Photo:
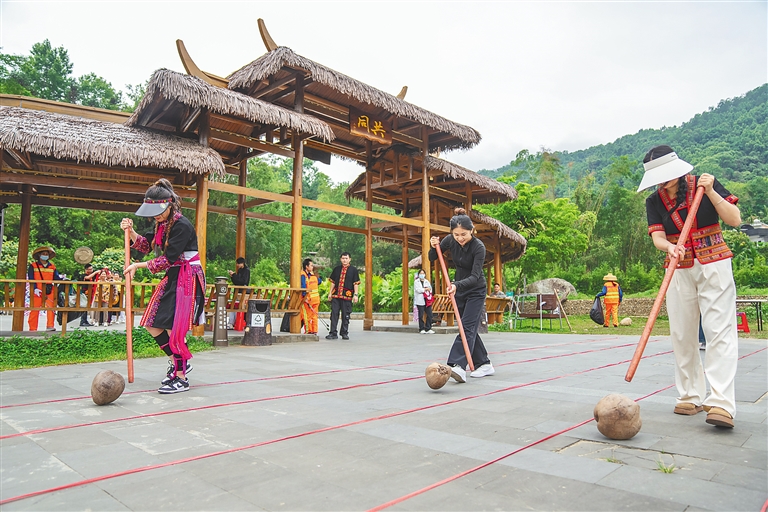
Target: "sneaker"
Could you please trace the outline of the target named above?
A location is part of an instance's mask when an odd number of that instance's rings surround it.
[[[338,338],[338,336],[329,334],[324,338],[331,340],[339,339]]]
[[[349,340],[349,336],[347,335],[342,335],[341,338],[343,340]]]
[[[168,384],[176,378],[175,373],[175,366],[173,362],[169,361],[169,365],[167,370],[166,377],[162,379],[161,384],[164,386]],[[185,375],[189,374],[193,369],[189,361],[187,361]]]
[[[495,372],[495,370],[490,362],[478,367],[469,375],[474,378],[481,378],[487,376],[493,375]]]
[[[426,334],[435,334],[435,331],[431,329],[430,328],[427,332],[426,330]]]
[[[459,366],[451,366],[451,377],[459,383],[466,383],[466,371]]]
[[[175,378],[165,385],[161,386],[157,391],[161,394],[172,394],[189,390],[189,385],[188,380],[183,379],[179,377],[175,377]]]
[[[56,328],[54,327],[48,327],[46,330],[50,332],[55,332],[56,330]]]
[[[700,343],[699,346],[699,350],[706,350],[706,343]]]
[[[712,425],[721,427],[734,428],[734,423],[732,415],[723,409],[718,407],[704,406],[707,413],[706,422],[707,423]]]
[[[673,413],[681,415],[695,415],[703,410],[703,406],[698,406],[692,403],[678,403],[675,407]]]
[[[426,334],[427,331],[423,330],[421,330],[420,329],[419,334]]]

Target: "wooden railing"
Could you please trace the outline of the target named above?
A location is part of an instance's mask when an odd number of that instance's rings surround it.
[[[486,297],[485,303],[488,320],[488,325],[499,323],[503,323],[503,315],[513,302],[512,298],[490,297]],[[435,301],[432,306],[433,315],[440,314],[445,318],[447,326],[454,326],[455,318],[453,307],[449,295],[435,295]]]
[[[118,313],[124,310],[125,282],[55,281],[52,293],[57,305],[51,308],[45,306],[45,284],[51,284],[40,280],[23,280],[9,279],[0,281],[0,311],[11,313],[30,311],[54,311],[62,313],[62,334],[66,333],[67,319],[75,313]],[[298,313],[302,299],[301,288],[260,287],[244,287],[234,286],[228,288],[227,303],[227,312],[246,311],[249,299],[262,299],[270,301],[272,311],[287,313]],[[145,311],[152,295],[159,283],[132,282],[133,298],[133,313],[139,313]],[[31,283],[38,283],[44,294],[42,307],[14,303],[15,290],[17,286],[25,287]],[[212,314],[215,309],[217,297],[213,283],[206,286],[206,299],[205,309],[207,314]],[[59,287],[64,286],[65,301],[63,306],[58,305]],[[95,302],[93,298],[94,294],[103,292],[107,302]],[[40,322],[46,321],[41,317]]]

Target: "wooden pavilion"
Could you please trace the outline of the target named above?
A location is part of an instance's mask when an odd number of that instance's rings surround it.
[[[466,205],[510,199],[515,195],[512,188],[489,179],[481,187],[476,174],[428,156],[435,152],[471,148],[480,141],[480,134],[472,128],[454,122],[377,89],[276,45],[259,19],[262,38],[269,52],[224,79],[197,68],[180,40],[176,44],[188,76],[162,69],[154,72],[138,108],[132,115],[15,96],[0,96],[0,105],[20,104],[32,113],[4,109],[0,114],[0,150],[2,157],[0,192],[4,201],[22,203],[22,225],[29,225],[31,204],[133,211],[141,201],[145,188],[161,175],[171,179],[188,207],[195,207],[201,258],[205,258],[205,225],[209,189],[238,195],[238,209],[210,209],[238,216],[236,256],[245,256],[245,218],[264,217],[247,209],[272,201],[292,204],[291,219],[267,218],[292,223],[290,287],[299,288],[302,238],[301,224],[360,232],[356,229],[302,222],[302,211],[306,206],[366,217],[365,267],[372,270],[372,241],[376,224],[376,236],[395,238],[399,236],[382,228],[399,226],[405,263],[408,245],[427,251],[432,229],[442,229],[431,216],[443,207],[431,205],[431,197]],[[302,193],[302,165],[304,157],[329,163],[331,155],[360,162],[367,170],[355,193],[366,201],[366,210],[305,199]],[[273,154],[294,158],[292,189],[280,195],[246,187],[247,159],[263,154]],[[397,216],[372,211],[376,192],[390,182],[396,187],[407,180],[409,192]],[[366,293],[364,329],[372,328],[372,297]],[[223,172],[239,176],[238,186],[209,179]],[[19,267],[22,277],[28,247],[19,245]],[[17,127],[26,121],[26,135],[20,137]],[[372,271],[366,272],[366,290],[371,288]],[[299,332],[299,318],[294,318],[290,330]]]

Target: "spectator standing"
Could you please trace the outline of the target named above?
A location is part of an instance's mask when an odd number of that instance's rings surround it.
[[[95,281],[99,273],[98,271],[94,271],[92,264],[88,263],[84,267],[83,273],[78,277],[77,281]],[[85,298],[85,300],[80,300],[79,304],[90,304],[94,291],[94,285],[82,285],[80,288],[80,296]],[[89,311],[84,311],[81,317],[80,324],[81,327],[89,327],[95,325],[89,319]]]
[[[623,292],[617,281],[617,277],[611,273],[608,273],[603,279],[605,283],[600,293],[596,294],[596,298],[602,297],[604,296],[605,311],[604,320],[604,327],[608,328],[611,315],[613,320],[613,326],[618,328],[618,308],[623,299]]]
[[[314,268],[313,261],[308,258],[302,262],[301,287],[307,291],[302,292],[303,298],[301,309],[302,318],[304,323],[305,330],[305,334],[318,334],[318,316],[320,300],[319,290],[319,286],[322,282],[322,278],[318,275],[314,273]]]
[[[236,260],[236,271],[229,270],[228,272],[233,285],[238,286],[248,286],[250,283],[250,270],[247,265],[244,257],[238,257]],[[228,328],[233,328],[236,317],[236,313],[229,313],[228,318]]]
[[[432,294],[432,286],[426,278],[426,272],[420,269],[414,280],[414,303],[418,310],[418,316],[419,330],[420,334],[433,334],[436,332],[432,328],[433,317],[431,303],[428,306],[425,296],[425,292]]]
[[[348,329],[353,303],[358,303],[358,294],[360,279],[357,268],[351,265],[351,255],[347,252],[343,252],[340,257],[341,264],[334,268],[329,279],[331,283],[329,291],[329,298],[331,302],[331,325],[329,334],[325,339],[338,339],[338,333],[344,341],[349,339]],[[341,316],[341,330],[337,331],[339,316]]]
[[[28,280],[36,280],[44,282],[30,283],[31,306],[35,308],[48,307],[46,327],[46,331],[56,331],[54,324],[56,314],[55,310],[57,293],[52,282],[66,278],[59,274],[55,266],[51,261],[56,254],[53,248],[49,246],[41,246],[34,250],[32,256],[34,261],[28,267],[27,276]],[[28,321],[30,331],[38,331],[39,310],[30,310]]]
[[[735,394],[735,380],[738,358],[738,340],[736,322],[736,294],[731,261],[733,254],[724,240],[719,220],[737,228],[742,223],[737,198],[710,174],[705,173],[698,177],[691,175],[692,165],[680,159],[670,146],[653,147],[644,157],[644,175],[637,192],[656,184],[658,189],[646,199],[648,231],[656,248],[667,255],[665,267],[672,258],[678,257],[678,267],[671,278],[666,301],[670,326],[670,336],[675,357],[675,382],[679,396],[674,410],[675,414],[694,415],[703,410],[707,412],[706,423],[717,426],[733,428],[736,409]],[[690,233],[679,249],[677,244],[698,186],[704,187],[704,193]],[[700,320],[707,343],[703,366],[698,350],[697,328]],[[711,391],[707,396],[707,380]]]

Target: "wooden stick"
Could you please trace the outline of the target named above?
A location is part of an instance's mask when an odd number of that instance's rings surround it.
[[[553,288],[559,308],[566,320],[570,331],[573,331],[572,327],[566,313],[560,300],[559,297],[557,290],[553,286]]]
[[[692,203],[689,207],[686,220],[680,234],[677,245],[677,256],[670,258],[669,264],[665,275],[637,347],[629,367],[625,376],[625,381],[631,382],[650,336],[654,325],[673,275],[676,269],[679,258],[680,252],[683,248],[695,218],[704,193],[704,188],[699,185]]]
[[[132,338],[133,319],[132,308],[133,295],[132,284],[132,279],[130,275],[125,273],[125,293],[126,335],[126,348],[127,360],[128,382],[133,384],[134,380],[134,368],[133,361]],[[129,228],[124,231],[125,267],[131,265],[130,250],[131,240]]]
[[[455,293],[453,294],[448,294],[451,300],[458,326],[466,357],[471,371],[475,370],[465,333],[455,297]],[[447,287],[451,283],[450,278],[439,243],[435,248],[442,268],[443,277]]]

